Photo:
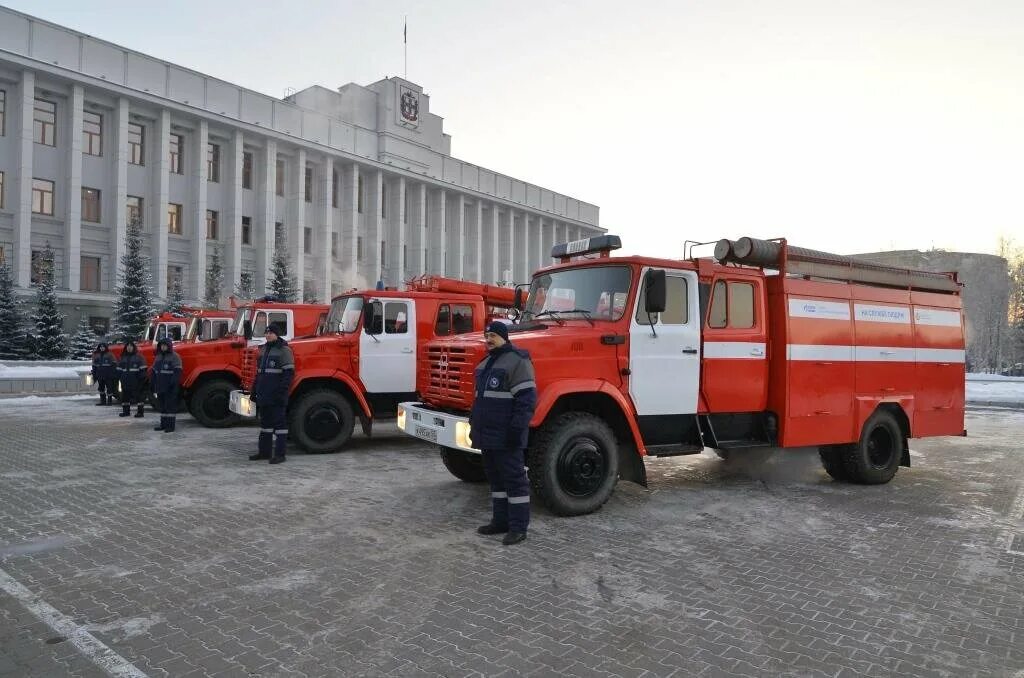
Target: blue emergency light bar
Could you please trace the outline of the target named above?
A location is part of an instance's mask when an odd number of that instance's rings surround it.
[[[622,248],[621,237],[612,235],[604,235],[558,244],[552,248],[551,257],[557,259],[566,259],[573,256],[579,256],[599,252],[608,252]]]

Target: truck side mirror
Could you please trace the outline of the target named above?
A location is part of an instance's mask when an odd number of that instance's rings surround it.
[[[522,311],[524,303],[524,299],[523,288],[519,286],[515,287],[514,303],[513,308],[517,311]]]
[[[252,339],[253,333],[253,325],[251,321],[247,319],[243,323],[243,332],[246,340],[248,341]]]
[[[667,289],[666,274],[664,270],[656,269],[647,270],[644,280],[645,302],[645,312],[649,314],[660,313],[665,311],[667,303]]]
[[[376,335],[382,333],[382,305],[378,302],[371,302],[364,307],[364,331],[369,335]]]

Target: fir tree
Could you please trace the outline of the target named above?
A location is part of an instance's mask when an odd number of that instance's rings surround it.
[[[25,359],[30,348],[22,300],[17,295],[14,288],[14,282],[10,266],[4,260],[0,260],[0,359],[8,360]]]
[[[148,261],[141,253],[142,244],[141,227],[136,219],[127,224],[126,243],[125,253],[121,256],[121,270],[118,277],[117,296],[114,320],[114,332],[119,335],[135,338],[143,337],[153,315],[152,280]]]
[[[204,305],[208,308],[218,308],[224,284],[224,274],[221,262],[220,247],[214,246],[211,259],[206,276],[206,292],[204,301]]]
[[[270,290],[277,300],[286,303],[294,303],[298,297],[298,288],[297,283],[290,270],[287,247],[282,238],[277,245],[272,267],[272,280],[270,286]]]
[[[161,312],[176,315],[185,315],[184,302],[184,294],[182,281],[179,277],[175,277],[171,282],[171,288],[167,298],[167,301]]]
[[[98,338],[96,333],[93,328],[89,325],[87,317],[83,316],[80,320],[79,324],[75,333],[71,340],[70,351],[70,358],[74,360],[90,360],[98,342]]]
[[[63,331],[65,316],[59,309],[55,290],[54,269],[54,253],[48,242],[36,269],[37,281],[36,286],[38,291],[36,312],[30,317],[34,327],[33,337],[34,355],[43,360],[67,360],[68,352],[67,336]]]
[[[255,294],[253,275],[251,272],[241,272],[239,281],[233,292],[234,296],[241,300],[249,300],[254,298]]]
[[[303,301],[304,303],[315,304],[319,303],[316,291],[315,284],[311,281],[304,281]]]

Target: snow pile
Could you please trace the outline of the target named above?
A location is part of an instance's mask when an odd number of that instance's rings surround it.
[[[0,363],[0,379],[78,379],[80,375],[91,370],[91,365],[68,366],[22,365],[12,365]]]
[[[999,375],[968,374],[966,385],[966,399],[968,404],[986,404],[990,405],[1019,406],[1024,407],[1024,377],[1007,377]]]

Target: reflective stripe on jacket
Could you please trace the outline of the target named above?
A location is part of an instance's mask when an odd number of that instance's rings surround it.
[[[175,392],[179,387],[182,369],[182,362],[180,356],[173,351],[173,342],[169,339],[161,339],[157,346],[157,351],[151,371],[150,381],[153,392],[159,394],[167,394]],[[160,350],[165,344],[169,350],[165,353]]]
[[[536,406],[537,392],[533,366],[528,353],[510,344],[505,345],[493,351],[475,369],[475,396],[470,416],[470,435],[474,447],[478,449],[524,449],[528,442],[529,424]]]

